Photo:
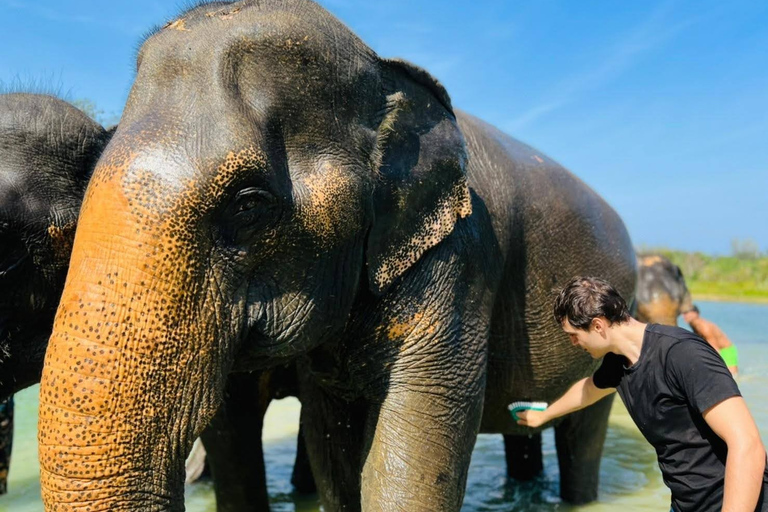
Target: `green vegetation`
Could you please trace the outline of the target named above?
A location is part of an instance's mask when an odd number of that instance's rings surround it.
[[[768,254],[759,252],[754,243],[748,240],[742,242],[733,240],[733,256],[713,256],[698,252],[692,253],[664,248],[660,249],[641,248],[641,253],[654,253],[666,256],[682,270],[688,287],[695,300],[707,299],[758,302],[768,302]]]

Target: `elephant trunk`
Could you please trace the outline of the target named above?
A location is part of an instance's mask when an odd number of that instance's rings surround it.
[[[685,284],[683,284],[684,291],[683,296],[680,303],[679,312],[681,314],[692,310],[694,306],[690,292]]]
[[[207,265],[193,257],[192,241],[181,238],[148,207],[140,208],[125,188],[126,179],[104,179],[115,172],[102,169],[93,180],[82,210],[67,281],[58,310],[47,354],[40,387],[39,448],[42,494],[47,511],[128,511],[183,510],[184,460],[196,438],[215,411],[221,396],[211,390],[221,389],[229,362],[215,343],[213,319],[222,313],[206,306],[204,294],[200,291]]]

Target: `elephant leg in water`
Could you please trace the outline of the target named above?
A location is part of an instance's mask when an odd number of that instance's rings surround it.
[[[584,504],[597,499],[597,487],[602,450],[607,430],[607,426],[614,395],[610,395],[597,403],[569,415],[555,427],[555,439],[560,475],[560,493],[562,498],[572,504]],[[541,432],[527,435],[504,435],[505,451],[508,476],[517,480],[526,481],[537,477],[543,470]]]
[[[507,466],[507,475],[511,478],[518,480],[525,481],[531,480],[540,475],[543,470],[542,443],[540,432],[524,435],[504,435],[505,458]]]
[[[614,397],[613,393],[589,407],[566,416],[562,422],[555,426],[555,440],[560,472],[560,496],[571,504],[584,504],[596,500],[598,495],[599,469],[608,424],[608,420]]]
[[[300,422],[299,431],[297,438],[296,456],[293,470],[291,478],[291,483],[296,491],[301,494],[312,494],[317,492],[316,482],[312,473],[305,441],[305,426]]]
[[[5,494],[7,491],[7,481],[11,455],[13,436],[13,418],[14,406],[13,395],[0,404],[0,494]]]
[[[201,435],[214,483],[218,512],[254,510],[269,510],[262,442],[263,419],[270,399],[265,388],[270,375],[261,373],[251,374],[231,374],[227,381],[223,403]]]
[[[293,395],[297,395],[295,369],[291,366],[262,372],[246,373],[234,373],[229,376],[225,390],[223,403],[201,435],[213,479],[218,512],[241,512],[253,510],[269,510],[269,505],[262,442],[264,416],[271,400]],[[300,427],[297,443],[297,452],[293,472],[292,483],[299,493],[315,493],[315,487]]]

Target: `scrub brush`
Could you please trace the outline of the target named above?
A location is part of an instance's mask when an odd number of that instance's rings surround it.
[[[545,402],[517,401],[508,405],[508,409],[516,422],[519,419],[517,413],[524,410],[544,411],[549,405]]]

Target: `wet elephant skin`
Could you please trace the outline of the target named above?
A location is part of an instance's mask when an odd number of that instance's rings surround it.
[[[554,400],[575,380],[592,372],[594,362],[568,344],[551,317],[551,290],[577,273],[610,279],[627,298],[633,294],[636,263],[625,228],[612,209],[588,187],[550,159],[468,115],[454,111],[445,89],[423,70],[402,61],[381,59],[319,5],[301,0],[202,4],[152,34],[139,50],[137,75],[118,130],[100,159],[83,204],[66,285],[58,311],[41,384],[40,454],[43,495],[47,510],[183,510],[183,457],[223,401],[227,405],[227,376],[296,362],[308,455],[325,510],[459,510],[472,448],[479,430],[524,435],[507,414],[505,405],[516,399]],[[600,411],[598,422],[578,421],[567,427],[604,431],[607,415]],[[579,449],[566,463],[580,464]],[[587,471],[596,469],[591,450]]]

